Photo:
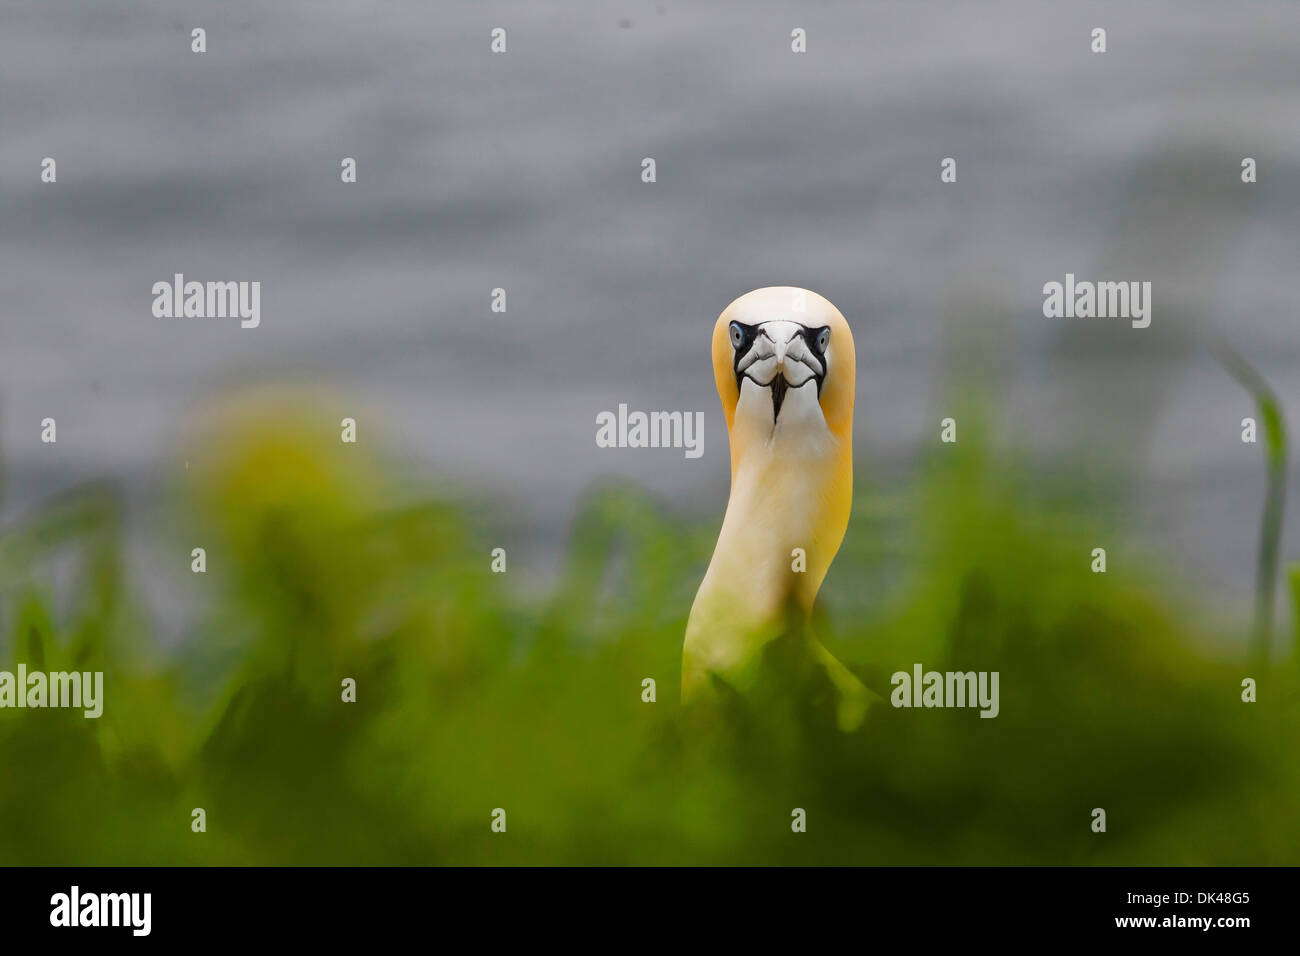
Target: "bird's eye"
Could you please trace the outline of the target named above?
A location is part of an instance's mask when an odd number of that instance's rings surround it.
[[[830,331],[829,327],[823,327],[814,334],[813,339],[813,343],[814,348],[818,354],[824,354],[829,344],[830,335]]]
[[[745,336],[743,328],[737,322],[732,322],[729,327],[731,342],[734,349],[739,349],[744,345]]]

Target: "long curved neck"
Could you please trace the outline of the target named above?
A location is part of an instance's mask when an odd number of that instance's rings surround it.
[[[739,569],[749,568],[766,614],[779,614],[793,601],[808,612],[842,539],[847,525],[852,479],[851,449],[828,430],[819,412],[800,397],[788,401],[773,429],[751,424],[755,419],[738,413],[732,437],[733,467],[731,492],[714,560]]]
[[[851,501],[851,447],[828,430],[816,406],[815,390],[792,390],[774,427],[770,399],[765,410],[761,407],[766,391],[743,391],[731,433],[732,484],[718,543],[693,607],[687,637],[685,667],[727,672],[751,659],[756,649],[781,632],[792,604],[808,613],[846,529]]]

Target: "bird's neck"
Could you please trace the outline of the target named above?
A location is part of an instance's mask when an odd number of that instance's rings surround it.
[[[766,618],[778,617],[792,602],[808,612],[845,532],[850,504],[851,462],[847,449],[827,431],[783,430],[780,422],[768,441],[744,448],[736,463],[729,500],[714,559],[732,580],[748,579],[752,606]]]
[[[832,433],[809,401],[816,402],[815,390],[797,389],[788,396],[778,419],[773,417],[770,403],[764,408],[757,402],[764,394],[743,395],[731,430],[732,478],[730,496],[716,548],[693,607],[687,635],[684,678],[686,686],[705,671],[732,673],[751,662],[757,649],[787,628],[790,610],[808,613],[845,531],[851,502],[852,468],[850,443]]]

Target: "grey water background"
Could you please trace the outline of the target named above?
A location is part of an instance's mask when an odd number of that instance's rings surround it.
[[[833,300],[853,324],[858,354],[856,437],[859,473],[885,488],[906,483],[936,442],[940,417],[964,415],[943,392],[948,370],[986,369],[1001,396],[1000,441],[1078,479],[1081,495],[1110,498],[1167,576],[1233,615],[1249,605],[1264,477],[1262,449],[1239,441],[1252,402],[1199,344],[1207,331],[1221,330],[1276,388],[1294,429],[1300,418],[1296,283],[1300,185],[1300,10],[1295,3],[880,3],[98,2],[0,3],[0,436],[9,474],[3,519],[13,522],[45,497],[102,475],[118,480],[131,501],[134,566],[171,641],[185,630],[189,546],[172,539],[160,501],[191,414],[235,383],[311,383],[355,403],[363,441],[380,436],[430,473],[505,503],[515,572],[546,573],[582,491],[606,475],[631,478],[679,512],[720,517],[728,485],[726,438],[708,360],[711,323],[733,297],[765,284],[805,285]],[[1081,279],[1153,281],[1153,325],[1043,318],[1041,287],[1070,271]],[[153,318],[151,286],[179,271],[189,279],[261,281],[262,327],[243,331],[235,320]],[[595,447],[595,415],[619,406],[706,412],[704,455]],[[1288,518],[1282,555],[1300,557],[1300,536]],[[940,159],[958,159],[958,183],[939,183]],[[1258,160],[1259,183],[1240,183],[1241,157]],[[58,444],[40,444],[40,420],[58,419]],[[42,157],[58,160],[58,184],[39,182]],[[491,28],[507,29],[508,53],[489,53]],[[342,157],[358,159],[358,183],[340,183]],[[1090,53],[1090,30],[1107,29],[1109,53]],[[492,288],[507,289],[508,313],[489,312]],[[192,27],[207,29],[207,53],[190,52]],[[807,54],[790,52],[792,28],[807,30]],[[641,183],[641,159],[656,158],[658,182]],[[1291,515],[1300,504],[1293,467]]]

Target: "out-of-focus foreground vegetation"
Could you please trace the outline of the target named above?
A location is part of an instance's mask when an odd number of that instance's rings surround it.
[[[414,487],[368,445],[342,445],[332,417],[309,401],[268,407],[255,401],[216,413],[197,432],[174,496],[177,587],[207,591],[206,609],[178,649],[159,649],[137,588],[124,572],[122,507],[112,489],[87,489],[8,526],[0,543],[0,668],[104,670],[104,717],[54,710],[0,710],[0,864],[894,863],[1191,864],[1300,863],[1300,685],[1294,656],[1261,665],[1204,647],[1224,646],[1198,608],[1167,596],[1114,536],[1053,505],[1051,490],[995,455],[971,432],[924,463],[922,479],[903,495],[886,498],[866,480],[815,625],[828,645],[879,690],[894,670],[999,670],[1002,712],[990,721],[973,710],[873,710],[863,732],[843,736],[773,718],[735,740],[703,740],[680,721],[677,698],[682,630],[721,517],[697,527],[629,487],[596,488],[581,505],[555,586],[540,600],[489,569],[492,547],[510,547],[508,526]],[[49,578],[52,560],[76,562],[74,600],[60,607]],[[1110,542],[1108,574],[1090,573],[1090,549]],[[189,549],[206,546],[208,573],[190,578]],[[1242,703],[1241,680],[1257,678],[1259,703]],[[807,833],[791,833],[792,808],[807,810]],[[493,808],[507,810],[507,833],[490,831]],[[341,701],[343,678],[357,680],[357,703]],[[1091,832],[1095,807],[1107,810],[1107,833]],[[207,832],[191,832],[194,807],[206,809]],[[657,680],[658,702],[641,701],[645,677]]]

